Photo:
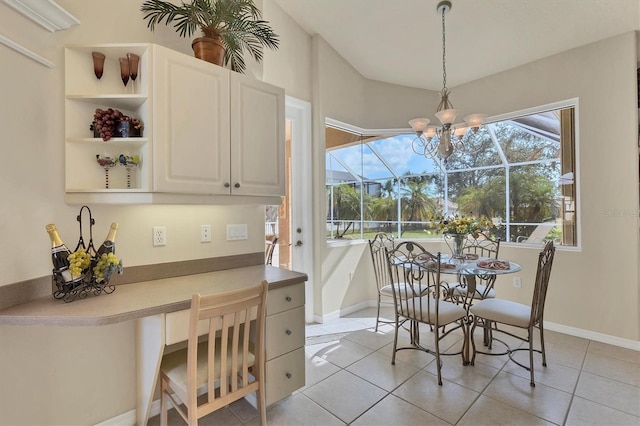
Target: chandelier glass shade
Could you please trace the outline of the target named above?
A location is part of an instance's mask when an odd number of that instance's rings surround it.
[[[484,123],[487,114],[471,114],[464,117],[464,124],[453,125],[459,112],[453,106],[449,99],[450,92],[446,85],[446,45],[445,14],[451,9],[452,5],[450,1],[444,0],[437,4],[437,10],[442,16],[442,53],[443,75],[443,88],[440,94],[441,99],[434,116],[440,121],[441,126],[430,125],[430,120],[426,118],[416,118],[409,121],[409,125],[416,134],[412,147],[415,152],[426,157],[437,158],[445,160],[456,150],[465,151],[464,138],[468,130],[475,131]]]

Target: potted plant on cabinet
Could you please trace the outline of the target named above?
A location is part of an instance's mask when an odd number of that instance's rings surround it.
[[[229,65],[233,71],[243,73],[247,68],[242,54],[246,49],[257,62],[261,62],[263,55],[263,46],[274,50],[278,48],[279,42],[278,35],[274,33],[267,21],[261,20],[261,12],[255,5],[253,0],[193,0],[189,3],[184,2],[180,5],[161,0],[146,0],[141,7],[141,11],[145,13],[144,19],[148,21],[148,26],[153,32],[155,25],[163,22],[168,25],[175,20],[174,27],[181,37],[189,37],[199,29],[204,36],[193,40],[192,45],[196,57],[219,65]]]

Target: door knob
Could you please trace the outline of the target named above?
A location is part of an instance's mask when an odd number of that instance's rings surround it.
[[[302,241],[298,240],[295,245],[297,247],[301,246],[303,245]]]
[[[240,186],[240,184],[239,183],[235,183],[234,186],[235,188],[239,188]]]
[[[301,233],[301,231],[302,233],[301,228],[298,227],[296,230],[297,233]]]
[[[224,182],[224,187],[227,188],[231,187],[230,186],[230,185],[227,181],[225,184]]]

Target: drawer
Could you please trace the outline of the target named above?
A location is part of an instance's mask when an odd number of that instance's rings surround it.
[[[304,348],[302,347],[269,361],[266,364],[265,378],[266,384],[266,405],[268,406],[288,396],[305,385],[305,359]]]
[[[305,342],[305,332],[304,307],[302,306],[297,308],[266,317],[266,335],[265,339],[266,359],[268,361],[278,356],[304,346]]]
[[[302,283],[279,288],[274,290],[269,290],[267,297],[267,316],[271,315],[304,305],[305,299],[305,284]]]
[[[165,344],[168,345],[188,340],[189,325],[190,309],[184,310],[166,314],[165,325],[166,323],[165,334]],[[198,335],[205,335],[208,331],[208,320],[201,320],[198,325]]]

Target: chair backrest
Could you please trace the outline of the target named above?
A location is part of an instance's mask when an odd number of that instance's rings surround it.
[[[441,255],[428,253],[421,245],[411,242],[401,242],[394,250],[387,250],[389,274],[390,278],[394,284],[393,289],[394,302],[396,313],[402,317],[438,326],[439,299],[444,296],[445,290],[440,281]]]
[[[376,284],[379,291],[385,286],[391,283],[389,279],[387,263],[387,257],[386,250],[392,250],[394,247],[393,235],[381,232],[374,236],[373,240],[369,240],[369,246],[372,259]]]
[[[198,323],[202,320],[209,320],[207,363],[207,381],[208,391],[207,407],[198,406],[198,411],[214,411],[259,389],[264,390],[264,340],[267,282],[263,281],[260,285],[216,295],[202,296],[198,294],[193,295],[191,304],[187,358],[187,387],[188,399],[197,398],[197,384],[198,356],[206,356],[202,353],[198,355]],[[253,374],[256,380],[249,383],[249,367],[253,367]],[[219,395],[215,390],[215,383],[219,378]],[[255,318],[255,328],[251,328],[251,322]],[[240,383],[237,377],[243,377]]]
[[[555,249],[553,241],[548,241],[543,249],[539,254],[537,270],[531,308],[531,326],[542,322],[543,318],[544,308],[552,266],[555,253]]]
[[[266,246],[265,251],[265,264],[268,265],[272,265],[273,255],[278,238],[277,236],[272,236],[271,238],[267,238],[265,241]]]
[[[479,233],[478,237],[476,238],[470,235],[465,240],[463,248],[463,252],[476,254],[481,257],[494,258],[497,260],[500,246],[500,239],[495,240],[490,238],[483,233]]]

